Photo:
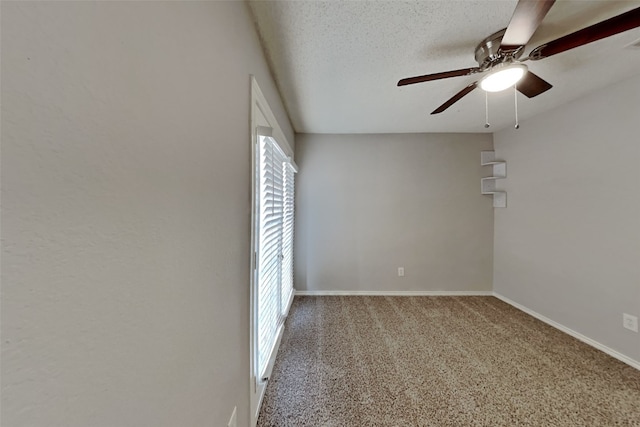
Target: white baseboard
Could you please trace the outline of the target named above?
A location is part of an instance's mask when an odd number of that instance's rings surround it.
[[[640,370],[640,362],[635,360],[608,347],[590,338],[544,316],[526,307],[511,300],[496,292],[493,292],[493,295],[504,302],[524,312],[561,331],[621,361],[639,370]]]
[[[299,296],[493,296],[493,291],[372,291],[307,291],[300,291],[296,290],[295,293]]]

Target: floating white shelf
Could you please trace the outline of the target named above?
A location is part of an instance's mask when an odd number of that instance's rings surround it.
[[[495,151],[481,151],[481,166],[492,166],[492,176],[481,178],[481,194],[489,195],[493,195],[493,207],[506,207],[506,191],[501,191],[496,189],[496,180],[499,179],[506,178],[506,162],[501,160],[495,160]]]

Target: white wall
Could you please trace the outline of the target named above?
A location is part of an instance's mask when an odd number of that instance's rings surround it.
[[[640,316],[640,147],[638,135],[638,120],[640,116],[640,75],[585,97],[523,123],[520,130],[505,130],[495,134],[496,155],[508,162],[508,178],[502,182],[508,193],[508,209],[495,211],[494,287],[497,292],[539,313],[640,362],[640,335],[622,328],[622,312]]]
[[[491,198],[480,194],[480,177],[491,172],[480,167],[480,151],[492,148],[492,135],[467,134],[326,135],[298,134],[296,160],[300,167],[296,185],[296,224],[295,285],[298,290],[321,291],[331,290],[352,291],[421,291],[434,290],[467,291],[492,290],[492,272],[493,208]],[[396,277],[399,265],[405,268],[405,277]]]
[[[238,426],[248,425],[249,372],[250,134],[250,73],[255,74],[290,142],[294,137],[266,64],[245,2],[2,2],[2,426],[225,426],[234,406],[238,406]]]

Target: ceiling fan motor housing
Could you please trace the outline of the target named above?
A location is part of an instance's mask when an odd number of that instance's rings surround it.
[[[475,50],[475,59],[478,63],[481,69],[487,69],[496,64],[516,60],[521,57],[525,46],[519,46],[517,49],[505,52],[506,51],[500,49],[501,41],[507,28],[505,28],[487,37],[479,43]]]

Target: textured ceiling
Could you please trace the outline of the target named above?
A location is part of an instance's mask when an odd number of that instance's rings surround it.
[[[249,1],[273,73],[296,131],[312,133],[491,132],[514,124],[514,95],[512,90],[489,95],[490,128],[485,131],[485,96],[483,90],[476,90],[439,115],[429,115],[433,110],[468,84],[476,80],[478,76],[466,76],[399,87],[395,84],[401,78],[475,66],[474,47],[485,37],[507,26],[517,2],[513,0],[466,1],[286,1]],[[518,94],[518,112],[521,120],[580,97],[589,92],[640,73],[640,49],[624,48],[640,38],[640,29],[636,29],[539,61],[527,61],[528,68],[555,86],[551,90],[531,99]],[[538,45],[639,6],[640,1],[559,1],[554,5],[526,48],[524,56]]]

